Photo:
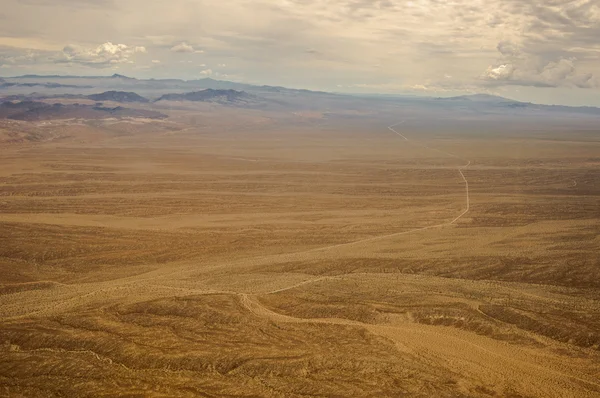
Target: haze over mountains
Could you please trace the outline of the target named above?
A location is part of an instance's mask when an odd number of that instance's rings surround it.
[[[173,106],[175,102],[193,102],[234,107],[289,112],[301,112],[306,111],[351,116],[356,113],[375,112],[381,107],[397,106],[414,109],[417,114],[421,112],[458,112],[477,117],[554,117],[558,114],[581,114],[600,115],[600,109],[591,107],[574,107],[541,105],[521,102],[497,96],[485,94],[468,95],[446,98],[395,96],[375,96],[347,95],[271,86],[258,86],[208,78],[195,80],[167,79],[139,79],[116,74],[110,76],[56,76],[26,75],[0,79],[0,101],[42,101],[50,105],[61,103],[65,105],[89,101],[101,103],[107,102],[118,104],[107,107],[112,109],[119,104],[125,104],[129,107],[149,106],[160,113],[160,108]],[[52,107],[52,118],[68,109],[68,114],[75,110],[89,110],[72,106],[68,108]],[[123,112],[121,107],[119,112],[100,112],[112,118],[115,114],[135,114],[135,112]],[[45,111],[36,115],[36,119],[51,115]]]
[[[48,104],[43,102],[33,101],[23,101],[19,102],[4,102],[0,103],[0,118],[25,121],[33,121],[76,118],[81,119],[130,118],[143,118],[160,119],[165,118],[168,116],[156,111],[119,107],[106,107],[94,105],[76,104],[70,104],[64,105],[60,103]]]
[[[114,90],[96,94],[88,95],[87,98],[96,101],[105,101],[128,102],[149,102],[149,100],[133,92],[129,92],[115,91]]]
[[[310,93],[313,91],[298,89],[291,89],[282,87],[270,86],[258,86],[254,85],[207,78],[195,80],[169,79],[138,79],[116,74],[110,76],[69,76],[47,75],[26,75],[8,78],[4,78],[6,83],[13,84],[39,84],[43,83],[47,84],[62,85],[68,84],[72,88],[85,90],[91,87],[97,88],[101,87],[124,91],[129,88],[133,91],[150,91],[159,92],[163,90],[169,90],[173,92],[198,91],[203,89],[230,90],[260,92],[281,92]]]
[[[157,99],[156,101],[194,101],[205,102],[228,103],[240,102],[250,100],[255,97],[245,92],[230,89],[228,90],[217,90],[209,88],[201,91],[179,94],[166,94]]]

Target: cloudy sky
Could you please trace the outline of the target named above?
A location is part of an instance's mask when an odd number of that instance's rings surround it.
[[[118,73],[141,78],[175,78],[194,79],[206,77],[227,80],[343,92],[444,95],[478,92],[494,93],[517,99],[546,103],[600,105],[600,0],[195,0],[2,0],[0,11],[0,77],[34,73],[45,74],[107,75]]]

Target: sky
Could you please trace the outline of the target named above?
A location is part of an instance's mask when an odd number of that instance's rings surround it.
[[[215,79],[352,93],[411,94],[441,96],[475,93],[488,93],[536,103],[600,106],[600,0],[221,0],[2,0],[0,11],[0,77],[28,74],[108,75],[116,73],[139,78]]]

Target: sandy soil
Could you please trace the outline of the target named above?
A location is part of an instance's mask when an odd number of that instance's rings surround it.
[[[375,118],[355,123],[294,115],[274,120],[258,113],[204,115],[201,125],[190,125],[186,112],[177,111],[169,121],[20,126],[19,140],[2,142],[0,165],[0,396],[274,396],[435,396],[600,397],[600,234],[599,135],[590,131],[575,132],[565,141],[560,134],[490,133],[484,136],[454,130],[429,132],[413,120],[396,125]]]

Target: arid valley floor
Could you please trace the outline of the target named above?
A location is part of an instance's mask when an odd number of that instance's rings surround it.
[[[202,105],[195,109],[172,108],[167,120],[0,121],[0,396],[89,396],[394,397],[599,397],[600,385],[600,133],[588,125],[573,128],[552,123],[508,125],[482,120],[430,120],[417,113],[392,111],[369,115],[282,114]]]

